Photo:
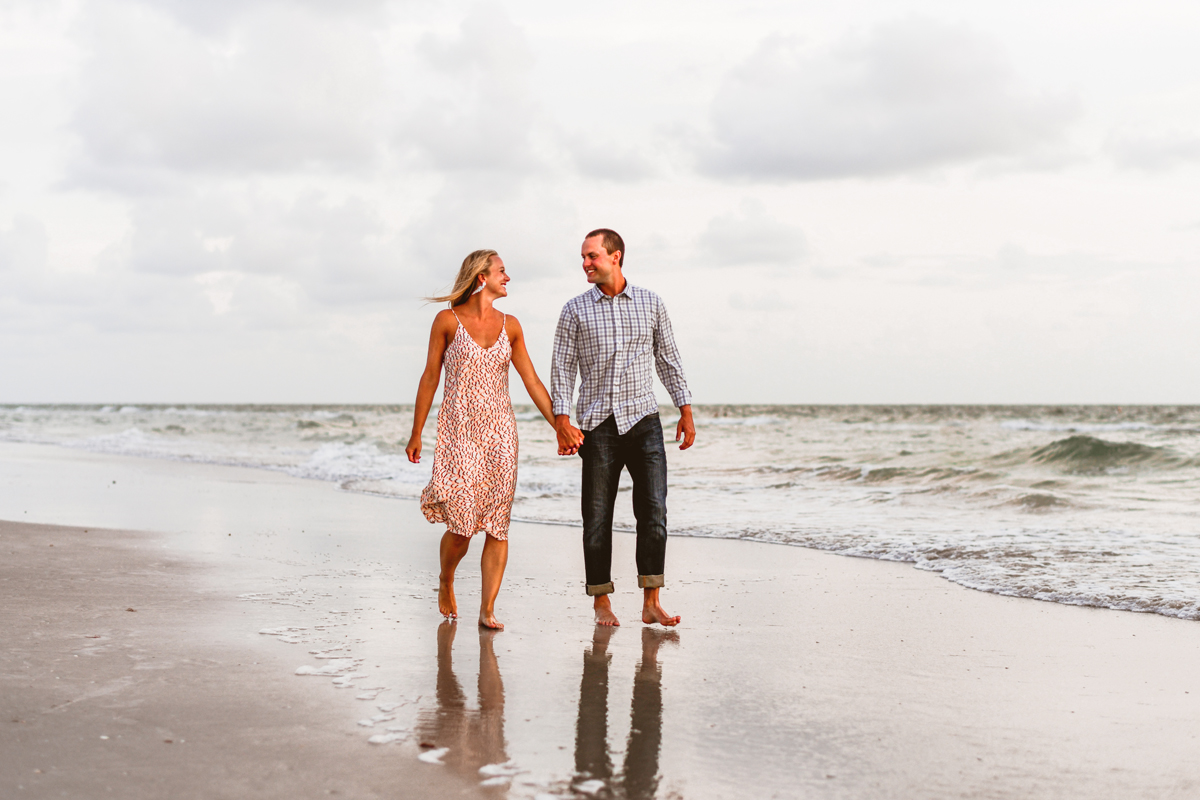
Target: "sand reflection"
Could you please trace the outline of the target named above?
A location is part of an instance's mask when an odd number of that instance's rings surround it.
[[[480,767],[508,762],[504,732],[504,688],[493,643],[497,631],[480,629],[479,675],[477,688],[478,710],[468,710],[466,697],[453,669],[453,644],[458,628],[456,623],[444,622],[438,628],[436,709],[419,719],[416,732],[420,742],[434,744],[438,748],[447,748],[440,762],[477,780],[481,778]]]
[[[635,671],[631,710],[631,728],[621,769],[615,770],[608,742],[608,696],[610,655],[607,651],[609,642],[616,629],[597,626],[591,646],[584,653],[575,749],[575,785],[596,792],[596,796],[644,800],[655,796],[659,782],[659,759],[662,731],[661,666],[657,662],[658,649],[664,641],[679,642],[679,632],[648,628],[642,628],[642,657]],[[605,788],[599,789],[594,785],[584,786],[592,781],[602,781]]]

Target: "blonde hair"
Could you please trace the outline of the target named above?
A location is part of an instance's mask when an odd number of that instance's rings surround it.
[[[464,303],[474,294],[477,278],[490,270],[492,258],[498,256],[498,252],[490,249],[472,251],[464,260],[449,294],[424,298],[430,302],[449,302],[452,308]]]

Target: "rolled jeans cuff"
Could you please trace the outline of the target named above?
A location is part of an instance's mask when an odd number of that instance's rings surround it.
[[[664,575],[661,574],[657,575],[639,575],[637,579],[639,588],[646,589],[660,588],[664,586]]]
[[[593,596],[604,595],[612,593],[615,591],[613,581],[606,582],[608,583],[593,585],[586,585],[586,592],[588,596]]]

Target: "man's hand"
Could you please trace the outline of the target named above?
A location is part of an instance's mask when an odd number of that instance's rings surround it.
[[[556,415],[555,428],[557,436],[558,454],[562,456],[569,456],[577,453],[584,440],[582,432],[571,424],[569,415]]]
[[[679,450],[686,450],[694,444],[696,433],[690,404],[680,408],[681,415],[677,426],[675,442],[679,442],[682,437],[683,440]]]

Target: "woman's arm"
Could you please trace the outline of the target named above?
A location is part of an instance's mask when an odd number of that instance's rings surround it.
[[[411,463],[419,463],[422,446],[422,432],[439,383],[444,353],[447,347],[448,335],[458,330],[448,321],[454,317],[450,311],[441,311],[435,318],[431,330],[426,366],[420,379],[415,404],[412,433],[405,451]]]
[[[523,331],[518,320],[510,315],[508,318],[507,329],[512,347],[512,362],[522,380],[527,391],[534,403],[550,425],[557,428],[550,395],[538,377],[524,342]],[[582,432],[568,424],[566,436],[559,435],[559,455],[574,455],[583,441]]]

